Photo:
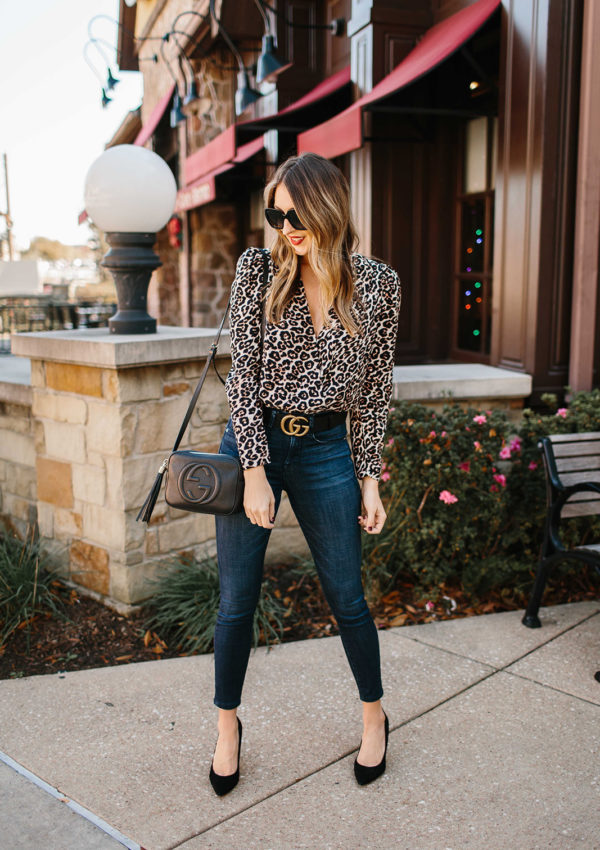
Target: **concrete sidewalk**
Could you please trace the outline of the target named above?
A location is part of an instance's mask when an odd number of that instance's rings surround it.
[[[387,772],[377,782],[361,788],[355,783],[352,766],[361,735],[360,706],[339,637],[306,641],[258,650],[251,655],[240,716],[244,724],[240,783],[229,796],[216,798],[207,780],[216,735],[212,656],[198,656],[0,682],[0,845],[7,850],[79,850],[126,847],[237,850],[354,850],[370,848],[426,850],[573,848],[600,849],[600,685],[593,676],[600,667],[600,600],[541,609],[542,630],[525,629],[519,611],[394,629],[380,633],[386,710],[391,721]]]

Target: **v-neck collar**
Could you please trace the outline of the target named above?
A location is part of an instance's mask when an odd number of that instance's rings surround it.
[[[318,334],[317,333],[314,325],[310,308],[306,294],[306,291],[301,276],[298,279],[301,290],[303,303],[305,306],[310,329],[311,329],[314,341],[317,341],[326,329],[325,321],[323,324]]]

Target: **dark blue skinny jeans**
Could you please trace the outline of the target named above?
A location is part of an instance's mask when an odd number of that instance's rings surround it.
[[[344,649],[358,688],[360,699],[369,702],[379,700],[383,693],[381,679],[378,634],[364,597],[361,576],[361,529],[358,523],[361,507],[361,491],[354,469],[344,423],[316,434],[311,431],[303,436],[287,436],[278,425],[272,425],[272,412],[266,428],[271,461],[265,465],[266,476],[275,496],[275,513],[279,507],[282,491],[286,491],[292,508],[311,551],[325,595],[337,622]],[[261,588],[264,557],[271,530],[251,523],[243,510],[231,516],[216,516],[216,537],[220,584],[220,603],[214,635],[215,679],[215,705],[226,710],[239,706],[251,645],[253,619]],[[221,442],[220,452],[239,457],[233,426],[230,418]]]

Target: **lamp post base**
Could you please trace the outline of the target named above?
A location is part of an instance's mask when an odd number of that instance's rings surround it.
[[[102,261],[101,266],[109,269],[114,279],[117,292],[118,312],[108,321],[110,333],[117,334],[143,334],[156,333],[157,321],[147,313],[147,291],[152,272],[163,264],[153,250],[153,246],[156,240],[156,233],[120,233],[107,233],[106,238],[111,249]]]

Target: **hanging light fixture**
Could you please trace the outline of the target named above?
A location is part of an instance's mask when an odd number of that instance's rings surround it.
[[[257,70],[256,79],[258,84],[265,81],[274,83],[279,74],[291,67],[293,63],[280,60],[275,54],[274,49],[274,36],[271,34],[265,34],[262,39],[262,49],[257,64]]]
[[[275,53],[274,38],[271,27],[271,22],[265,11],[263,4],[260,0],[254,0],[260,12],[264,22],[265,28],[265,34],[262,39],[262,49],[257,64],[256,80],[258,84],[265,82],[275,82],[277,76],[290,67],[293,63],[279,59]]]
[[[113,90],[119,81],[119,79],[114,77],[110,67],[108,67],[107,80],[106,86],[109,91]]]
[[[249,80],[248,72],[245,66],[241,55],[217,16],[215,10],[215,0],[210,0],[209,7],[210,13],[226,43],[237,60],[239,68],[237,76],[237,89],[235,95],[235,112],[238,117],[252,104],[262,96],[261,93],[251,88]]]
[[[176,88],[173,98],[172,107],[170,113],[170,124],[171,128],[177,127],[177,125],[186,121],[186,116],[182,110],[181,105],[181,101],[179,93]]]

